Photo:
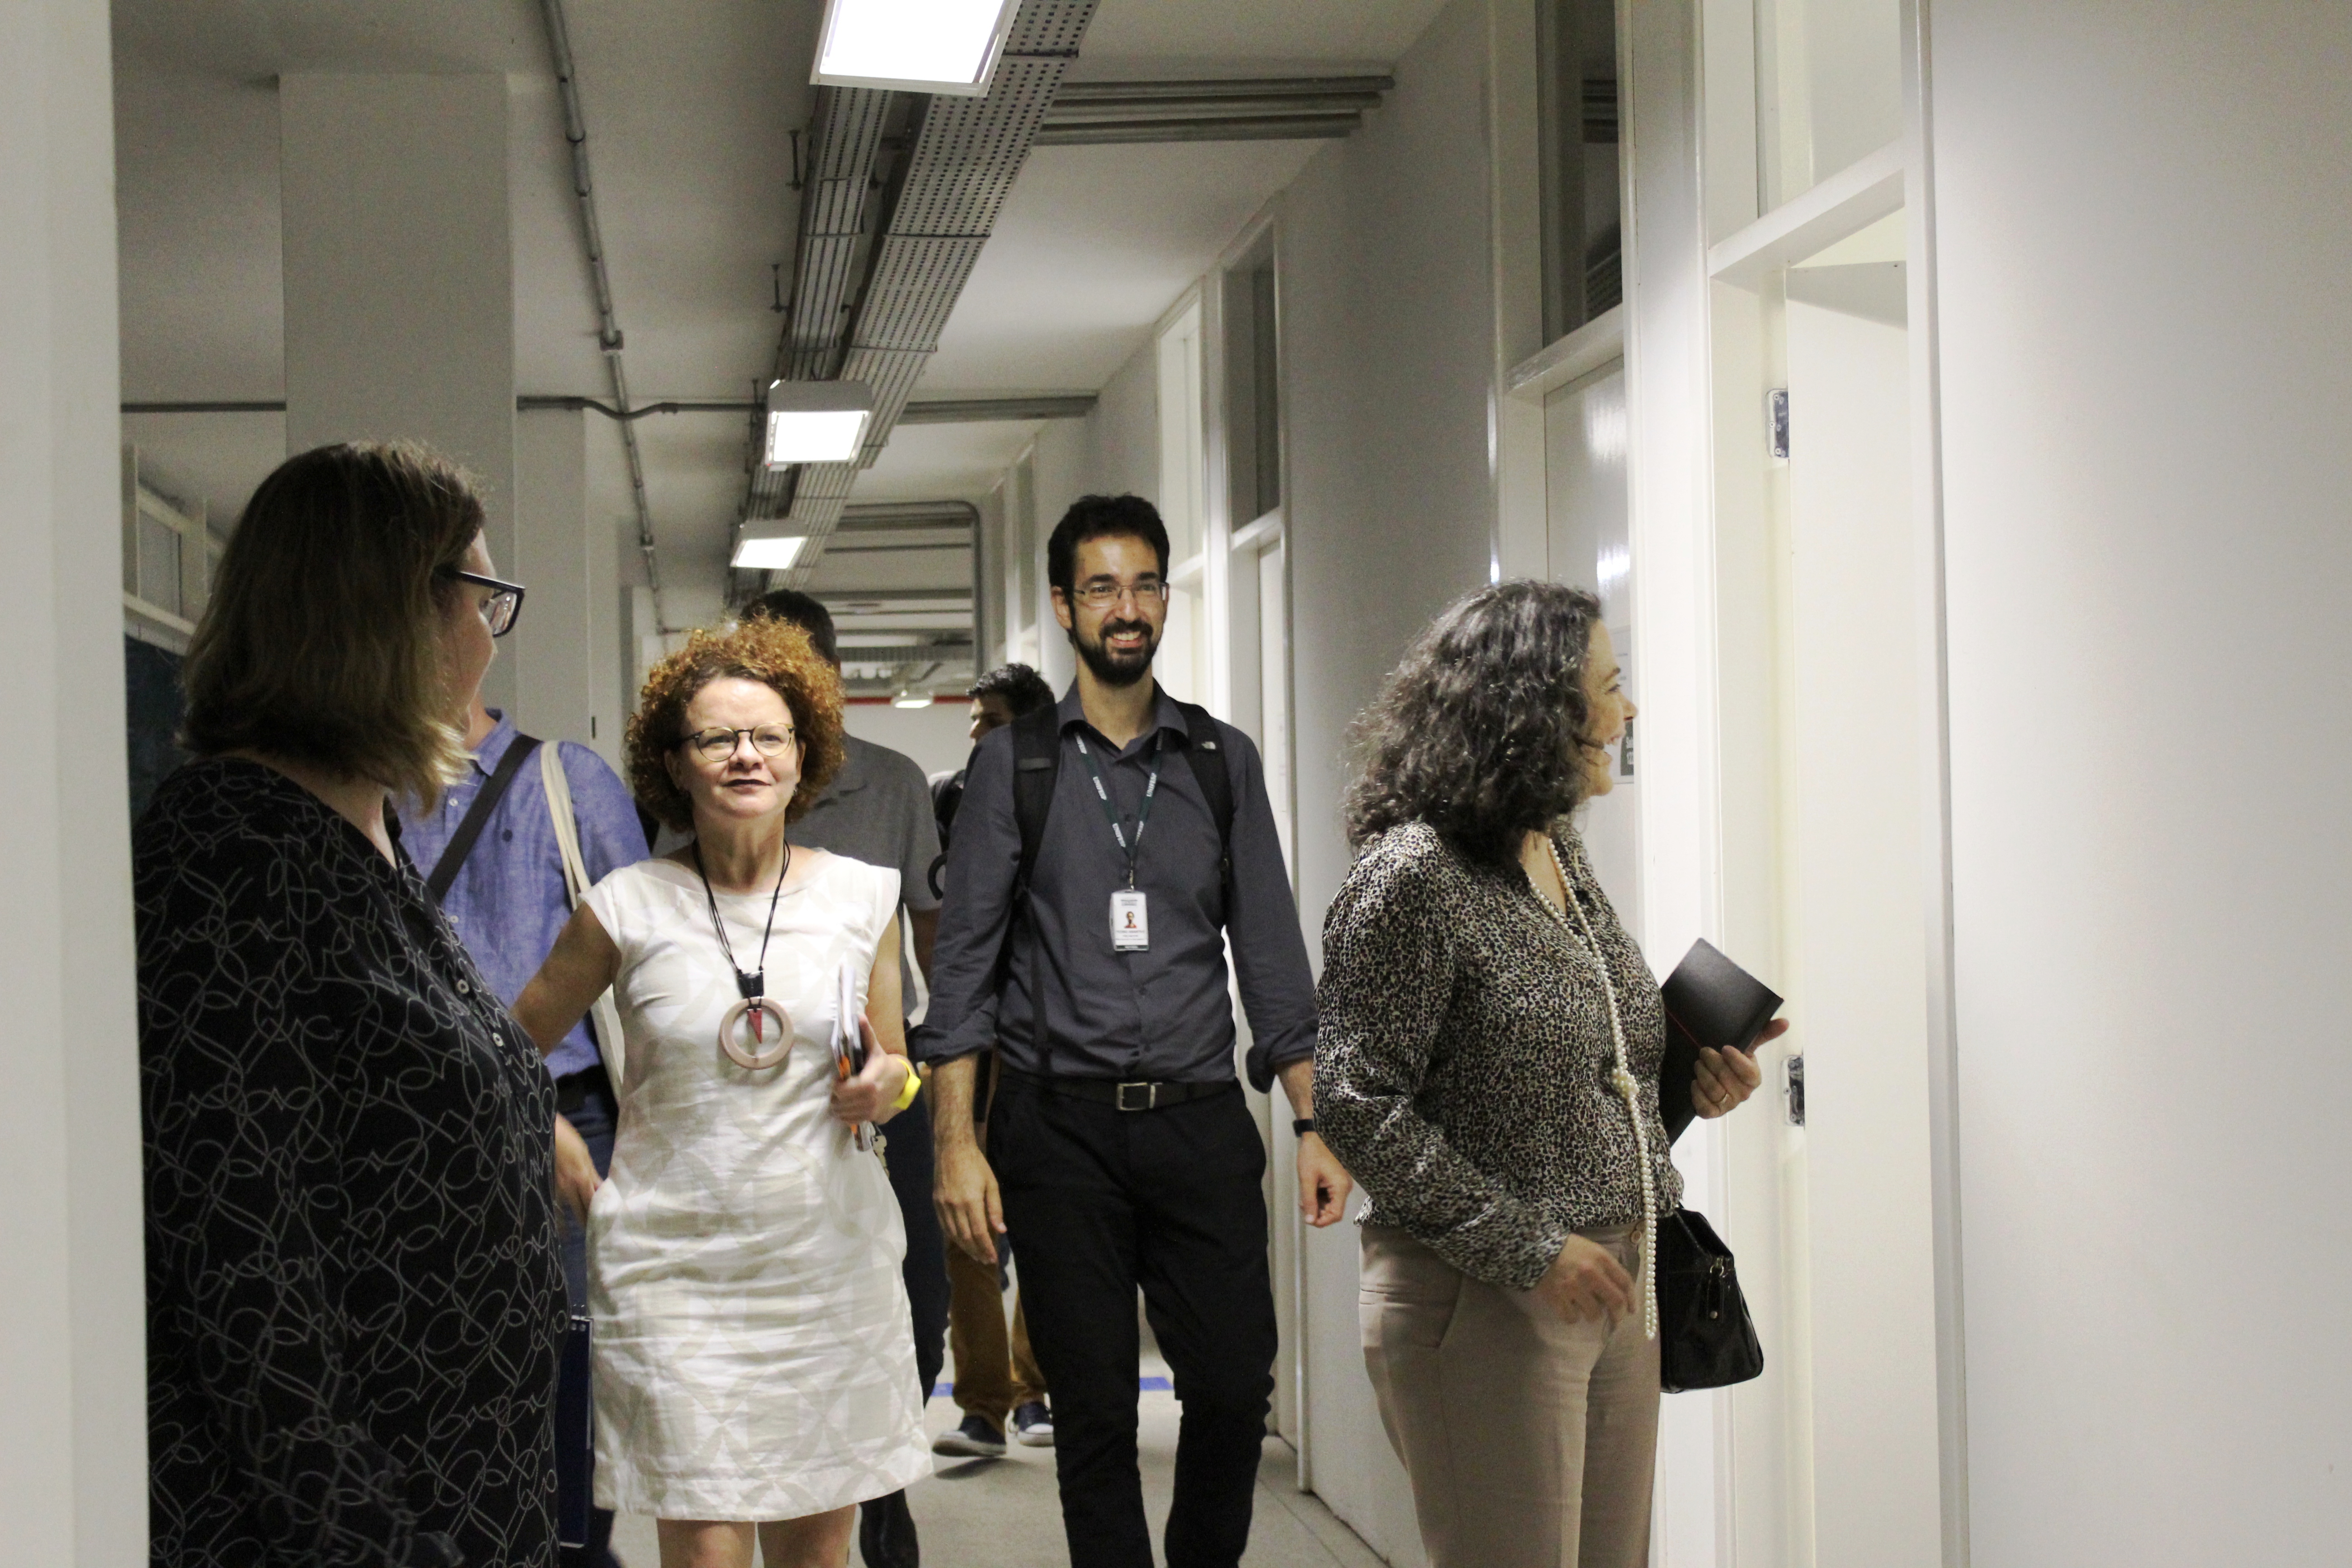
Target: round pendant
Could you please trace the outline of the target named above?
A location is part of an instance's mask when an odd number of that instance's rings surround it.
[[[793,1044],[792,1023],[779,1002],[763,996],[738,1001],[726,1015],[719,1030],[719,1042],[729,1058],[747,1070],[760,1070],[775,1066],[785,1058]]]

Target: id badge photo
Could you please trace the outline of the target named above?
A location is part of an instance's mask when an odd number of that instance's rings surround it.
[[[1118,889],[1111,895],[1109,916],[1113,950],[1119,952],[1141,952],[1149,950],[1149,918],[1146,894],[1138,889]]]

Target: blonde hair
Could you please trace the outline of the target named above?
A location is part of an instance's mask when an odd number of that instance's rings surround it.
[[[460,469],[420,446],[365,443],[321,447],[287,459],[255,491],[224,554],[212,596],[193,639],[184,669],[184,745],[201,756],[248,749],[376,782],[396,795],[433,805],[467,763],[441,649],[442,610],[457,586],[451,576],[483,528],[484,510]]]
[[[801,747],[801,778],[785,812],[788,824],[803,817],[845,762],[843,693],[837,669],[817,651],[808,633],[796,624],[762,616],[751,617],[726,631],[697,629],[683,648],[663,659],[651,669],[626,731],[625,749],[630,783],[637,802],[662,824],[680,831],[692,827],[691,800],[667,771],[665,758],[685,742],[685,711],[696,695],[712,681],[731,677],[756,681],[776,691],[792,713]]]

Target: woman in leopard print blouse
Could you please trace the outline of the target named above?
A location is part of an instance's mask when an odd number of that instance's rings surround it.
[[[1367,1193],[1360,1307],[1366,1358],[1390,1438],[1412,1479],[1421,1531],[1436,1568],[1645,1563],[1659,1387],[1657,1344],[1647,1325],[1644,1212],[1671,1213],[1681,1193],[1658,1103],[1664,1022],[1657,985],[1597,881],[1568,816],[1584,800],[1612,787],[1609,753],[1633,715],[1597,599],[1566,585],[1511,581],[1475,593],[1443,615],[1408,653],[1360,726],[1365,757],[1349,801],[1349,828],[1361,856],[1327,914],[1315,1098],[1318,1130]],[[1698,1114],[1721,1115],[1747,1098],[1761,1077],[1747,1057],[1706,1052],[1691,1092]]]

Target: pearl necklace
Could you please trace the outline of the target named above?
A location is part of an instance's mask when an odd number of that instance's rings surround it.
[[[1638,1100],[1639,1085],[1630,1071],[1620,1012],[1610,968],[1549,832],[1545,833],[1546,846],[1559,879],[1568,907],[1575,911],[1577,926],[1571,929],[1566,910],[1555,907],[1530,879],[1530,886],[1548,912],[1572,936],[1579,929],[1586,944],[1591,949],[1601,974],[1611,1026],[1613,1057],[1611,1088],[1622,1099],[1633,1123],[1639,1155],[1644,1239],[1642,1256],[1645,1338],[1656,1339],[1658,1324],[1654,1261],[1656,1226],[1656,1205],[1650,1147]]]

